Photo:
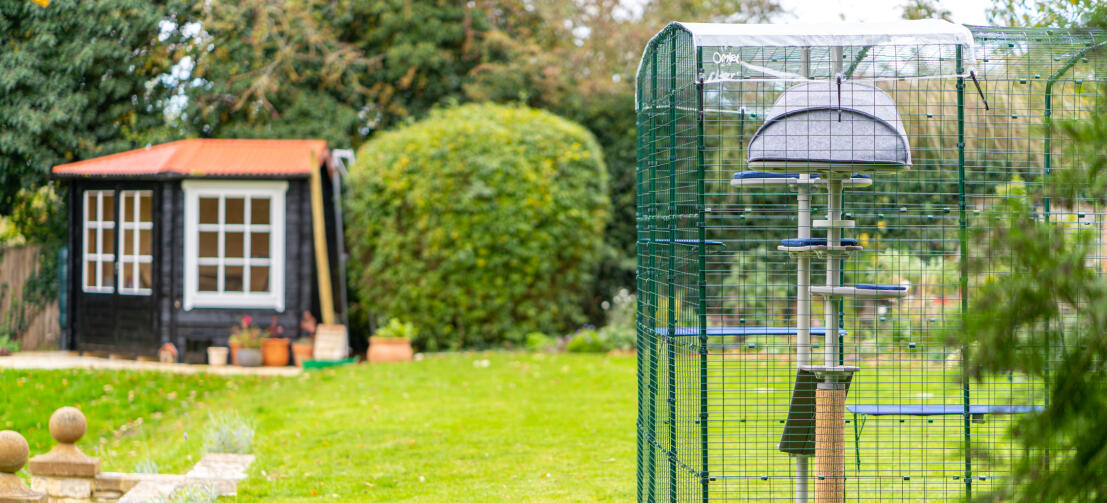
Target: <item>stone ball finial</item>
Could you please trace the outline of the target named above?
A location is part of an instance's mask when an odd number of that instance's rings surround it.
[[[53,438],[58,442],[64,444],[73,444],[82,438],[87,429],[87,422],[85,416],[79,409],[72,407],[62,407],[53,413],[49,421],[49,430]]]
[[[27,462],[29,455],[29,447],[27,442],[22,435],[14,431],[8,430],[0,431],[0,473],[15,473],[24,467]]]

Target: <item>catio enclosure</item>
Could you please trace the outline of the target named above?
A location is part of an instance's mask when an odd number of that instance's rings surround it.
[[[1048,403],[1048,382],[1012,371],[977,381],[964,378],[955,329],[978,284],[1006,273],[972,248],[971,232],[989,226],[988,211],[1004,198],[1020,196],[1077,160],[1068,144],[1045,127],[1051,121],[1087,118],[1097,106],[1107,63],[1102,34],[1092,31],[966,27],[939,21],[909,21],[878,25],[740,25],[672,23],[647,45],[637,75],[638,170],[638,502],[775,501],[954,501],[990,490],[1007,475],[1018,450],[1007,431],[1012,422]],[[1089,200],[1062,208],[1046,199],[1033,201],[1041,217],[1103,235],[1106,215],[1100,202]],[[966,257],[981,261],[984,273],[968,268]]]

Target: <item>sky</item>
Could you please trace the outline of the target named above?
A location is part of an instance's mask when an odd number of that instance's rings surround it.
[[[880,22],[900,20],[906,0],[779,0],[780,5],[791,14],[783,17],[780,21],[806,23],[833,22],[842,20],[850,22]],[[935,3],[942,9],[951,11],[953,21],[961,24],[980,25],[987,25],[986,9],[992,5],[992,0],[939,0]]]

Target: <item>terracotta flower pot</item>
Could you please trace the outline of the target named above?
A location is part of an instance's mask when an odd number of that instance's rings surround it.
[[[245,367],[257,367],[262,365],[263,359],[261,350],[256,348],[240,348],[237,353],[237,365]]]
[[[212,366],[223,366],[227,364],[229,350],[227,347],[217,346],[211,346],[207,348],[208,364]]]
[[[234,341],[229,341],[228,345],[230,349],[231,365],[238,365],[238,361],[237,354],[242,345],[241,343]]]
[[[289,347],[290,341],[286,338],[277,338],[271,337],[262,340],[262,344],[261,349],[263,360],[265,366],[288,366],[290,357],[289,354]]]
[[[305,360],[309,360],[313,358],[314,346],[314,341],[308,341],[306,342],[294,342],[292,345],[292,351],[294,358],[294,362],[297,366],[302,367]]]
[[[413,359],[413,352],[410,339],[402,338],[388,338],[371,336],[369,348],[367,357],[370,363],[409,361]]]

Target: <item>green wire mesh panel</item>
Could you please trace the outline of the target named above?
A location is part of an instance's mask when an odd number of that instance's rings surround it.
[[[989,491],[1010,473],[1012,460],[1023,454],[1008,432],[1014,422],[1048,403],[1048,381],[1015,372],[965,379],[955,329],[978,284],[1003,280],[999,257],[972,248],[971,233],[995,225],[988,212],[1005,198],[1027,197],[1053,173],[1077,161],[1069,144],[1046,128],[1047,121],[1081,119],[1094,111],[1107,67],[1102,33],[1087,31],[970,27],[971,43],[884,43],[869,45],[713,45],[677,23],[660,32],[645,50],[637,79],[638,321],[638,502],[769,501],[954,501]],[[836,85],[841,81],[872,85],[892,98],[911,148],[908,169],[855,165],[844,175],[791,165],[793,174],[820,174],[820,182],[760,179],[734,183],[735,174],[750,171],[747,148],[776,101],[791,87],[812,80]],[[800,353],[815,367],[854,367],[842,420],[845,490],[836,498],[815,495],[820,476],[810,444],[816,419],[809,384],[819,380],[798,370]],[[799,237],[802,191],[808,192],[811,220],[853,220],[839,232],[854,248],[837,252],[781,250],[782,240]],[[1063,208],[1044,200],[1032,200],[1042,218],[1104,235],[1104,209],[1100,201],[1088,200]],[[800,292],[832,282],[836,285],[880,284],[907,288],[902,295],[836,295],[830,303]],[[840,210],[830,219],[827,178],[844,176]],[[801,300],[809,298],[811,340],[799,349]],[[812,224],[810,238],[827,238],[827,231]],[[1107,267],[1098,253],[1092,266],[1099,272]],[[807,284],[798,263],[808,256]],[[838,314],[828,328],[827,309]],[[851,182],[853,173],[869,178]]]

